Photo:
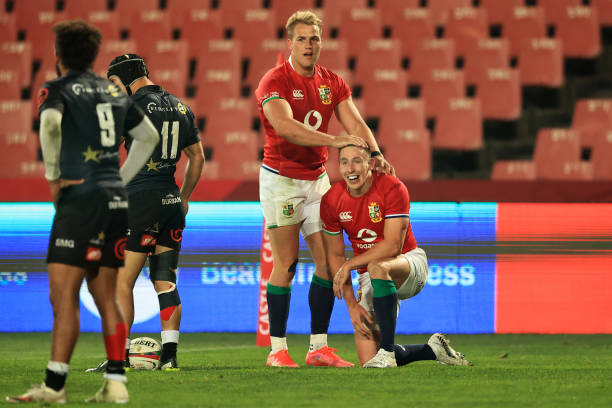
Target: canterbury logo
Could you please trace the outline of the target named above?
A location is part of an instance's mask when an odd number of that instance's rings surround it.
[[[350,221],[353,219],[351,212],[352,211],[347,211],[339,213],[339,218],[341,222],[345,222]]]

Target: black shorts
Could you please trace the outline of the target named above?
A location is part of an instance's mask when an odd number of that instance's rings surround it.
[[[47,259],[47,263],[60,263],[84,268],[90,270],[96,270],[101,266],[116,268],[124,266],[124,253],[126,238],[128,210],[127,194],[124,188],[100,188],[100,189],[68,199],[60,200],[54,219],[50,237]]]
[[[175,189],[169,190],[156,190],[136,192],[129,195],[128,229],[126,250],[137,252],[153,252],[157,244],[179,251],[181,246],[182,234],[185,224],[185,214],[179,191]]]

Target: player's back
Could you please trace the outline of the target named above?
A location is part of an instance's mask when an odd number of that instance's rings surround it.
[[[122,93],[119,88],[107,80],[99,77],[89,71],[85,72],[72,71],[63,76],[44,84],[40,92],[40,112],[49,107],[62,111],[61,134],[60,177],[66,179],[86,179],[83,184],[70,187],[63,191],[63,196],[82,194],[99,187],[122,187],[119,171],[119,156],[118,151],[121,135],[138,124],[142,119],[142,115],[127,96]]]
[[[146,164],[127,186],[128,192],[132,192],[155,189],[164,189],[176,187],[174,176],[176,164],[180,159],[181,153],[184,148],[200,141],[197,128],[194,123],[194,116],[190,108],[173,95],[168,93],[161,87],[157,85],[149,85],[141,88],[132,95],[133,100],[146,114],[160,134],[160,141]],[[126,147],[129,151],[132,141],[130,137],[126,135]]]

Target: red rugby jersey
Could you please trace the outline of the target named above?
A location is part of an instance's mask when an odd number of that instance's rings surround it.
[[[345,180],[335,183],[323,197],[321,203],[320,212],[324,232],[333,235],[341,234],[342,230],[346,231],[356,256],[366,251],[384,239],[384,225],[386,219],[399,218],[409,218],[410,200],[407,188],[399,179],[389,175],[374,175],[372,185],[368,192],[360,197],[350,196]],[[402,250],[404,254],[418,246],[409,222]]]
[[[319,65],[315,65],[315,75],[311,77],[302,76],[295,72],[288,60],[284,63],[269,71],[263,76],[255,93],[257,100],[260,117],[265,130],[266,140],[264,148],[263,166],[269,170],[284,176],[297,179],[314,180],[324,173],[325,169],[324,165],[328,157],[327,147],[308,147],[296,145],[279,136],[263,114],[263,105],[271,99],[280,98],[285,100],[290,104],[294,119],[308,125],[316,130],[326,133],[329,121],[334,113],[335,106],[340,102],[348,98],[351,94],[350,88],[343,79],[331,71]]]

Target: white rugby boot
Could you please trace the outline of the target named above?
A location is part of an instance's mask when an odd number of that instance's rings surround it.
[[[397,365],[394,352],[390,352],[385,350],[381,348],[373,358],[366,362],[363,366],[365,368],[378,368],[397,367]]]
[[[85,400],[85,402],[90,403],[102,402],[111,403],[116,403],[121,404],[129,402],[129,395],[125,383],[121,381],[105,378],[102,387],[98,390],[94,396],[90,398]]]
[[[436,356],[436,359],[439,363],[447,365],[457,365],[466,366],[473,364],[467,360],[463,354],[456,351],[450,346],[450,341],[442,333],[435,333],[430,338],[427,343],[431,348]]]
[[[39,385],[34,385],[27,391],[21,395],[12,397],[7,395],[6,401],[10,403],[19,403],[40,402],[57,403],[62,404],[67,402],[65,387],[58,391],[46,386],[44,382]]]

